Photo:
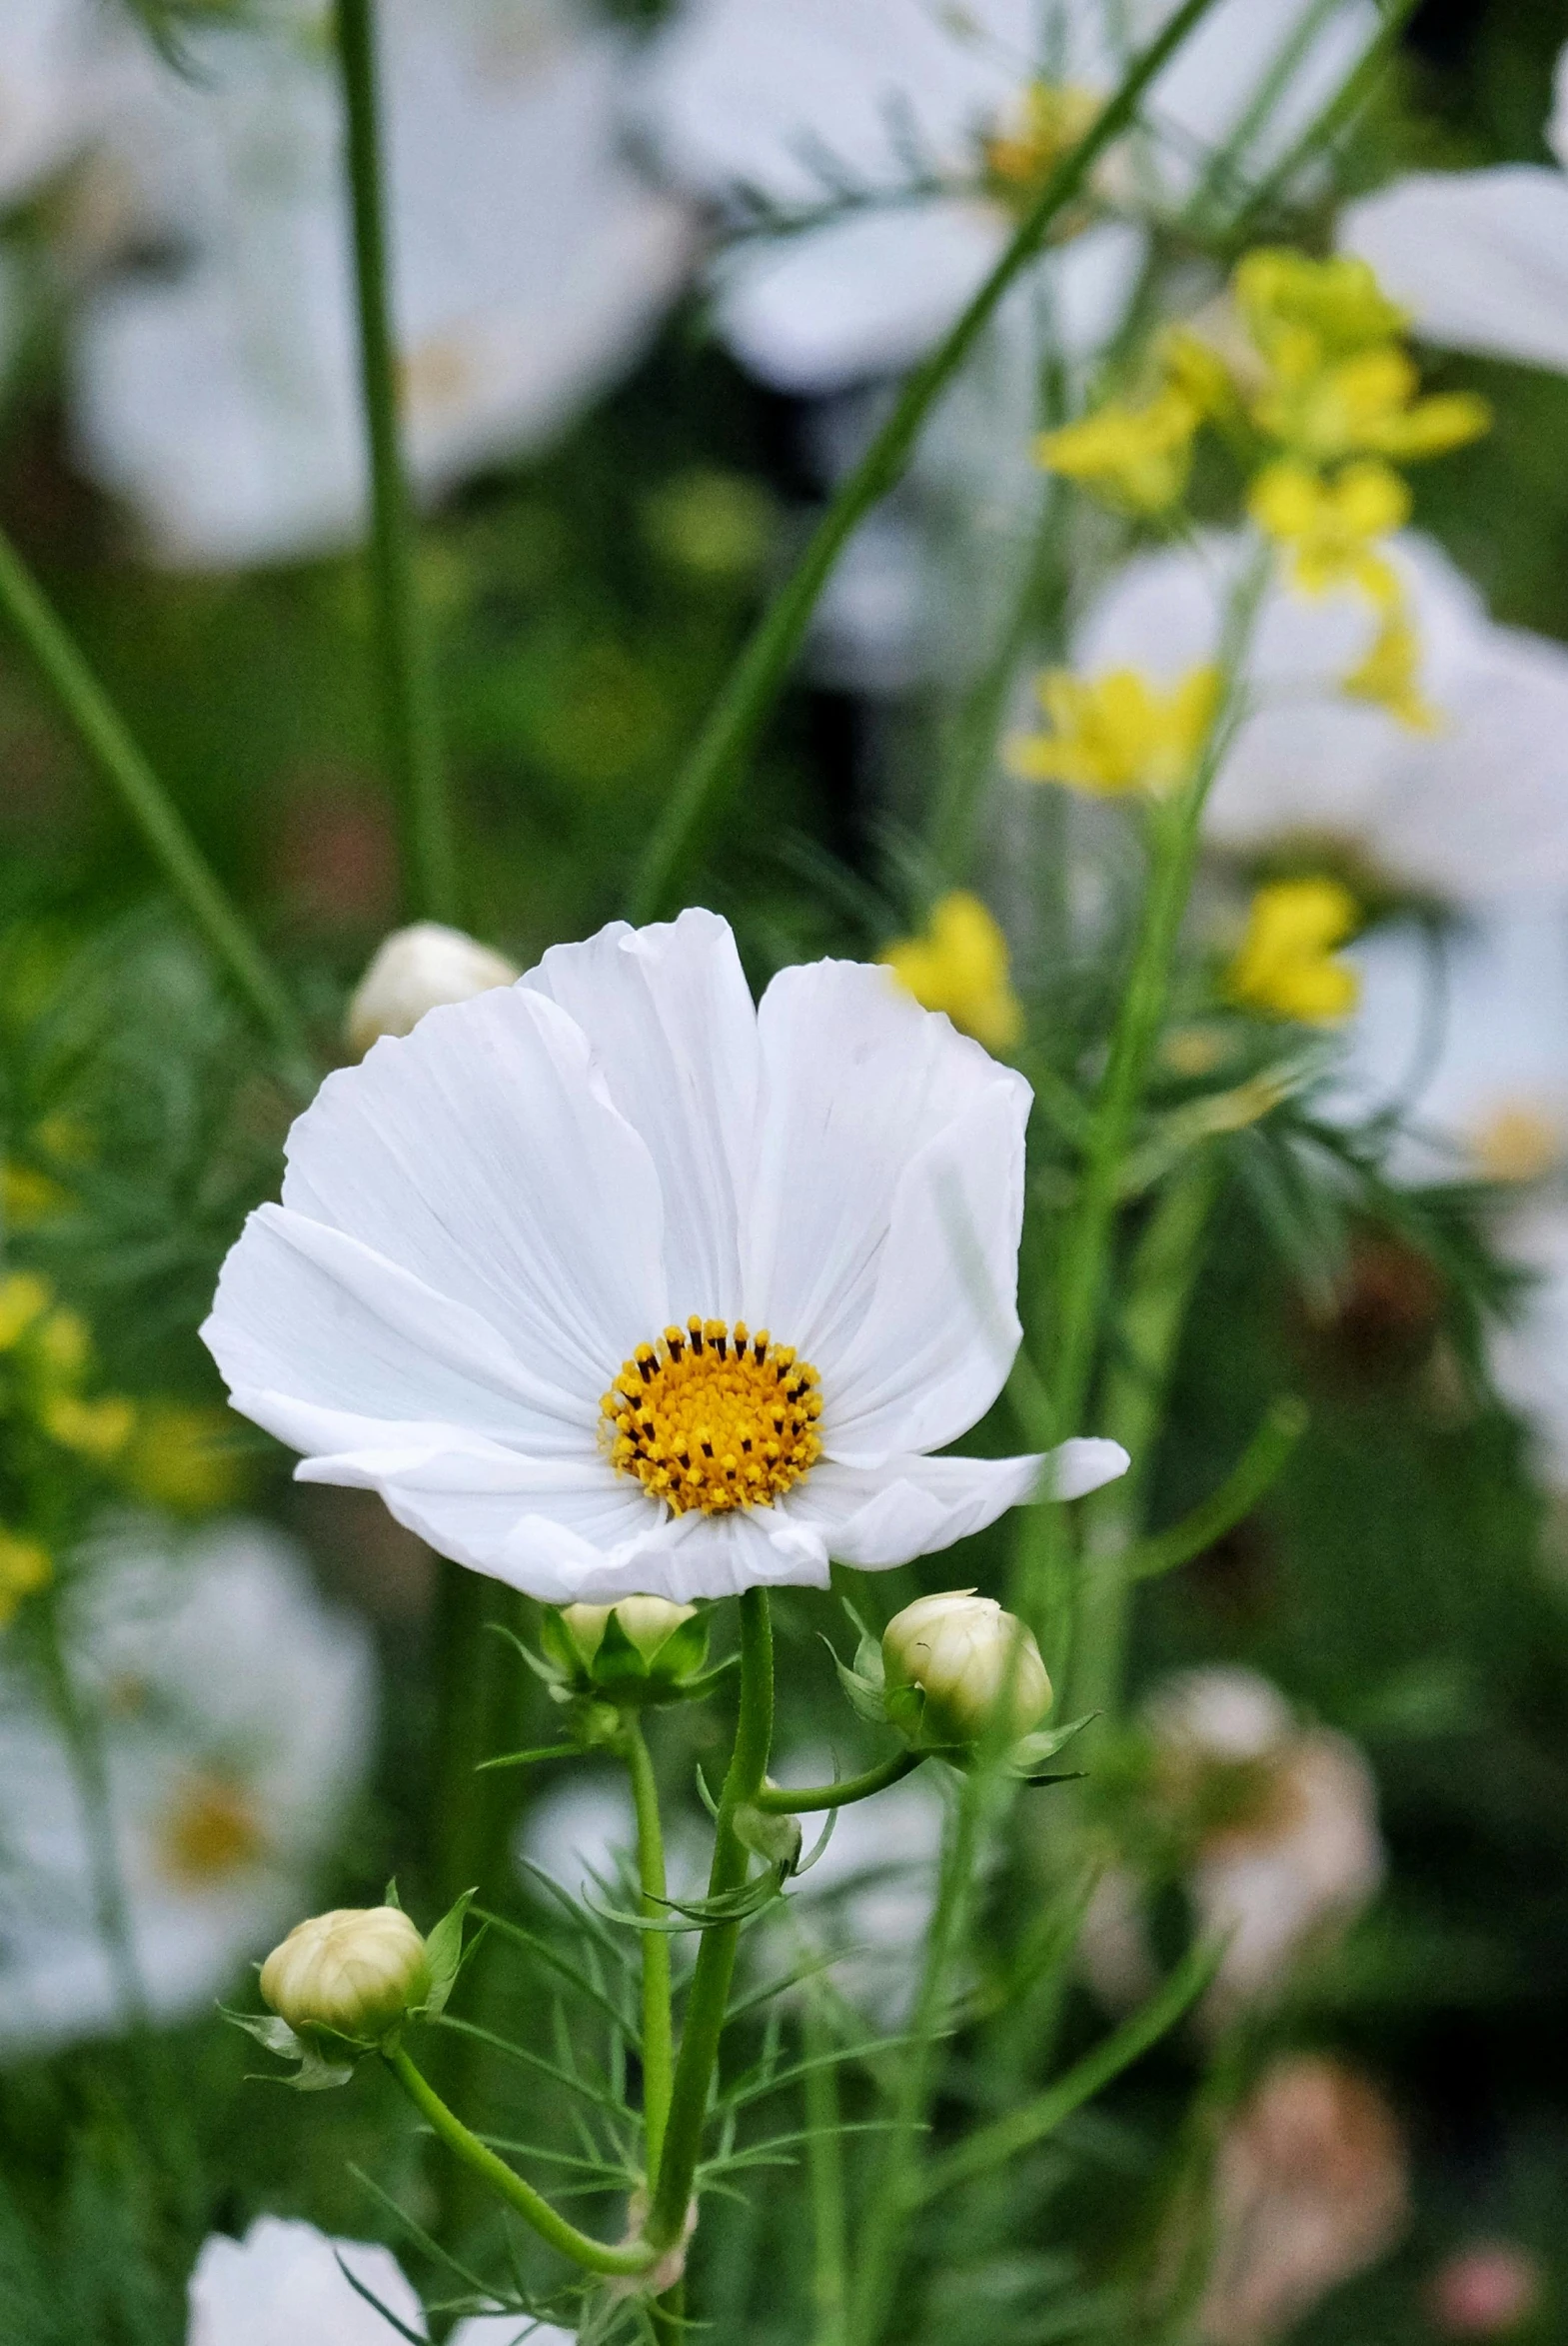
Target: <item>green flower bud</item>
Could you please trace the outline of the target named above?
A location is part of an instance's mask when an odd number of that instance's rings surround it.
[[[653,1595],[633,1595],[605,1605],[579,1603],[547,1611],[542,1637],[548,1654],[581,1690],[592,1690],[614,1701],[635,1703],[669,1698],[701,1673],[707,1656],[708,1623],[697,1607]]]
[[[941,1750],[971,1745],[990,1729],[1005,1693],[1008,1700],[1006,1734],[1015,1740],[1035,1728],[1051,1706],[1051,1687],[1033,1635],[994,1601],[968,1590],[925,1596],[906,1607],[889,1622],[881,1638],[888,1716],[918,1748]]]
[[[431,1985],[425,1940],[407,1915],[396,1907],[384,1907],[335,1910],[299,1923],[269,1956],[261,1969],[260,1984],[265,2001],[305,2040],[321,2029],[355,2041],[372,2042],[386,2035],[410,2009],[424,2004]]]

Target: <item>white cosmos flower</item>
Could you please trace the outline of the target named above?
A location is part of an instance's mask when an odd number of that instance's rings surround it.
[[[810,211],[851,190],[857,206],[796,233],[751,241],[730,256],[718,276],[719,329],[749,368],[789,391],[820,392],[908,366],[946,329],[992,267],[1012,232],[1008,211],[982,194],[984,140],[1020,128],[1028,86],[1041,78],[1106,95],[1120,78],[1106,10],[1090,0],[979,0],[959,11],[906,0],[690,0],[655,48],[645,106],[654,141],[677,179],[710,198],[755,193],[783,213]],[[1236,164],[1253,174],[1279,159],[1341,85],[1376,30],[1376,10],[1357,0],[1317,11],[1298,0],[1223,0],[1157,79],[1144,112],[1149,128],[1128,153],[1115,186],[1134,212],[1179,203],[1200,179],[1205,158],[1243,124],[1275,65],[1301,44],[1283,87],[1251,128]],[[1078,235],[1039,264],[1033,290],[1054,303],[1063,348],[1092,353],[1118,323],[1145,247],[1140,227],[1109,220]],[[1128,47],[1147,41],[1170,12],[1168,0],[1136,0],[1117,12]],[[912,181],[953,190],[908,197]]]
[[[182,256],[173,273],[127,272],[88,301],[74,346],[76,432],[87,469],[132,504],[161,560],[196,566],[266,561],[348,542],[363,525],[365,478],[352,272],[341,162],[341,97],[312,0],[293,2],[269,29],[214,29],[193,40],[201,70],[190,80],[166,73],[122,119],[112,157],[133,188],[146,233],[165,238]],[[682,207],[638,180],[617,149],[625,44],[543,0],[387,0],[381,14],[394,292],[410,463],[420,489],[438,493],[476,468],[544,441],[637,358],[684,272],[689,232]]]
[[[1553,111],[1544,133],[1559,167],[1513,164],[1477,170],[1410,174],[1346,209],[1339,225],[1339,244],[1369,261],[1387,292],[1411,311],[1418,333],[1434,343],[1568,372],[1568,52],[1566,47],[1556,62]]]
[[[429,1012],[409,1038],[379,1042],[359,1068],[335,1073],[291,1133],[282,1202],[256,1211],[228,1259],[205,1334],[239,1409],[303,1452],[301,1478],[366,1486],[440,1551],[546,1599],[719,1595],[766,1583],[827,1584],[828,1558],[878,1569],[952,1542],[1042,1489],[1074,1496],[1125,1468],[1115,1443],[1069,1441],[1052,1460],[931,1457],[980,1418],[1000,1391],[1020,1337],[1014,1302],[1028,1086],[911,1000],[882,969],[829,961],[783,971],[755,1010],[727,923],[694,910],[643,932],[616,923],[586,944],[556,948],[514,987]]]
[[[159,1531],[137,1527],[111,1535],[86,1566],[71,1640],[78,1673],[105,1716],[115,1843],[128,1899],[138,1969],[155,2015],[174,2019],[211,2005],[247,1957],[263,1952],[293,1918],[370,1757],[375,1700],[369,1640],[355,1622],[322,1606],[293,1544],[259,1523],[208,1528],[173,1550]],[[93,1917],[88,1845],[77,1792],[57,1729],[14,1660],[0,1684],[0,2047],[37,2047],[105,2032],[124,2022],[113,1973]]]
[[[242,2241],[214,2233],[204,2244],[189,2282],[189,2323],[186,2346],[386,2346],[393,2334],[382,2314],[345,2276],[344,2267],[396,2320],[423,2338],[426,2328],[422,2303],[390,2250],[374,2244],[330,2238],[306,2222],[263,2216],[254,2221]],[[489,2314],[461,2319],[448,2335],[451,2346],[573,2346],[573,2334],[518,2314]]]
[[[1142,1715],[1155,1752],[1154,1800],[1167,1802],[1173,1814],[1209,1806],[1228,1812],[1200,1841],[1186,1881],[1198,1934],[1227,1934],[1227,1945],[1203,2008],[1210,2026],[1281,1989],[1304,1952],[1345,1927],[1373,1896],[1382,1878],[1385,1857],[1377,1824],[1375,1783],[1364,1759],[1349,1739],[1329,1729],[1300,1725],[1279,1690],[1250,1670],[1219,1666],[1179,1673],[1155,1691]],[[1145,1916],[1146,1883],[1129,1867],[1115,1865],[1101,1877],[1087,1916],[1079,1951],[1093,1985],[1117,2009],[1142,2000],[1158,1982]]]
[[[1465,907],[1560,896],[1568,884],[1568,648],[1490,621],[1475,591],[1432,542],[1408,532],[1390,548],[1421,649],[1420,692],[1441,720],[1434,731],[1414,731],[1377,705],[1347,697],[1339,686],[1370,650],[1378,618],[1365,598],[1348,591],[1313,599],[1279,584],[1265,598],[1246,673],[1259,709],[1241,728],[1215,783],[1205,814],[1206,835],[1217,847],[1250,855],[1299,839],[1347,851],[1393,885]],[[1085,675],[1128,666],[1167,683],[1215,657],[1227,593],[1246,552],[1241,538],[1214,536],[1197,546],[1140,557],[1112,578],[1074,635],[1072,665]]]
[[[7,0],[0,22],[0,205],[27,194],[44,176],[71,161],[101,128],[125,76],[133,70],[134,42],[129,27],[109,10],[84,5],[84,0]]]

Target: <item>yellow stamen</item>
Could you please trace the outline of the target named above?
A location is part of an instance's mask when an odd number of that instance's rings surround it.
[[[817,1372],[786,1346],[774,1345],[769,1331],[693,1314],[685,1329],[668,1327],[659,1342],[640,1345],[602,1398],[602,1436],[614,1465],[680,1514],[695,1508],[709,1514],[774,1502],[802,1478],[821,1454],[815,1425],[822,1409]]]
[[[175,1883],[198,1888],[233,1874],[254,1863],[265,1851],[265,1837],[245,1791],[228,1776],[197,1772],[180,1787],[159,1826],[157,1838],[163,1870]]]

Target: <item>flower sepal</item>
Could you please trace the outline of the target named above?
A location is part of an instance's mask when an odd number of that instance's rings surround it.
[[[702,1698],[731,1665],[706,1670],[710,1630],[706,1614],[695,1606],[655,1596],[632,1596],[608,1605],[578,1604],[544,1607],[541,1630],[544,1663],[535,1662],[556,1701],[588,1707],[578,1723],[589,1728],[592,1742],[608,1740],[619,1728],[619,1710]],[[607,1733],[595,1714],[609,1712]]]
[[[1084,1771],[1051,1771],[1047,1765],[1098,1716],[1098,1712],[1088,1712],[1057,1727],[1037,1730],[1019,1739],[1007,1754],[1004,1763],[1004,1771],[1025,1782],[1040,1785],[1080,1779]]]
[[[319,2030],[303,2036],[277,2014],[248,2014],[219,2005],[220,2015],[255,2039],[270,2053],[296,2064],[293,2074],[281,2076],[268,2071],[263,2081],[274,2082],[302,2092],[329,2090],[348,2084],[369,2047],[339,2038],[334,2041],[332,2032]]]

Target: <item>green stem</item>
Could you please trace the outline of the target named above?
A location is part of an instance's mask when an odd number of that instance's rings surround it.
[[[1078,193],[1097,158],[1131,121],[1145,88],[1208,11],[1215,0],[1183,0],[1160,34],[1142,51],[1080,142],[1056,167],[1029,206],[997,265],[936,349],[910,373],[886,421],[823,514],[794,571],[772,601],[728,681],[678,781],[645,853],[631,895],[631,917],[638,922],[653,920],[669,909],[682,866],[728,793],[738,785],[743,765],[772,708],[836,560],[862,519],[898,483],[928,415],[946,385],[968,356],[1006,292],[1038,251],[1052,222]]]
[[[1124,1162],[1140,1108],[1169,995],[1172,968],[1196,862],[1202,810],[1232,728],[1240,683],[1240,669],[1269,571],[1265,548],[1236,586],[1227,610],[1217,662],[1219,685],[1214,719],[1188,785],[1174,804],[1151,808],[1151,869],[1130,969],[1113,1028],[1105,1071],[1092,1109],[1078,1197],[1067,1231],[1057,1283],[1056,1362],[1052,1396],[1057,1427],[1075,1430],[1087,1400]]]
[[[831,1784],[799,1789],[768,1785],[759,1790],[752,1805],[772,1813],[800,1814],[840,1807],[871,1796],[909,1774],[929,1754],[904,1749],[858,1775]]]
[[[684,2234],[735,1961],[740,1923],[711,1925],[703,1932],[688,2003],[647,2237],[661,2252],[672,2247]],[[755,1802],[763,1784],[772,1743],[774,1702],[773,1637],[768,1589],[755,1586],[741,1595],[741,1690],[737,1735],[720,1803],[710,1880],[710,1895],[719,1896],[739,1888],[746,1879],[750,1854],[734,1827],[737,1809]]]
[[[1151,1212],[1134,1254],[1119,1328],[1120,1342],[1104,1383],[1097,1422],[1129,1452],[1132,1463],[1126,1475],[1093,1495],[1082,1510],[1083,1561],[1073,1647],[1069,1660],[1068,1715],[1091,1709],[1114,1716],[1120,1706],[1129,1606],[1128,1552],[1139,1528],[1172,1366],[1201,1255],[1202,1241],[1219,1179],[1213,1152],[1199,1149],[1174,1173]]]
[[[43,1664],[50,1703],[66,1749],[83,1822],[95,1921],[113,1976],[123,2024],[134,2037],[145,2038],[151,2027],[150,2006],[135,1951],[132,1923],[114,1834],[108,1769],[99,1720],[81,1698],[65,1650],[55,1597],[50,1591],[41,1610]]]
[[[376,613],[376,651],[387,755],[401,802],[409,894],[419,915],[445,921],[457,919],[459,889],[453,821],[443,765],[432,662],[418,607],[413,519],[401,445],[379,113],[374,0],[336,0],[337,43],[347,122],[347,160],[354,244],[362,390],[372,497],[371,559]]]
[[[658,2173],[669,2110],[673,2076],[672,1941],[664,1931],[642,1932],[642,2062],[647,2174]],[[666,1919],[667,1877],[657,1783],[646,1739],[636,1715],[627,1714],[622,1745],[631,1780],[636,1810],[641,1913],[654,1920]]]
[[[277,1051],[280,1066],[290,1084],[306,1098],[314,1091],[318,1075],[302,1021],[291,999],[205,859],[180,814],[13,544],[0,532],[0,605],[32,656],[78,736],[127,811],[166,878]]]
[[[808,2065],[802,2079],[807,2136],[808,2181],[812,2219],[812,2296],[814,2321],[812,2346],[845,2346],[847,2259],[845,2184],[837,2065],[823,2057],[830,2051],[819,1990],[814,1987],[807,1994],[804,2016],[804,2049]]]
[[[586,2271],[613,2276],[636,2276],[648,2271],[657,2260],[654,2250],[643,2240],[616,2248],[597,2241],[567,2221],[547,2201],[461,2122],[426,2080],[400,2044],[384,2051],[384,2060],[437,2138],[517,2214],[521,2215],[544,2240]]]
[[[909,2211],[916,2199],[919,2152],[937,2079],[941,2036],[952,1968],[963,1939],[979,1841],[986,1786],[986,1773],[978,1764],[962,1781],[954,1821],[948,1835],[907,2049],[900,2063],[891,2119],[878,2172],[863,2214],[850,2334],[859,2346],[877,2346],[890,2311]]]

